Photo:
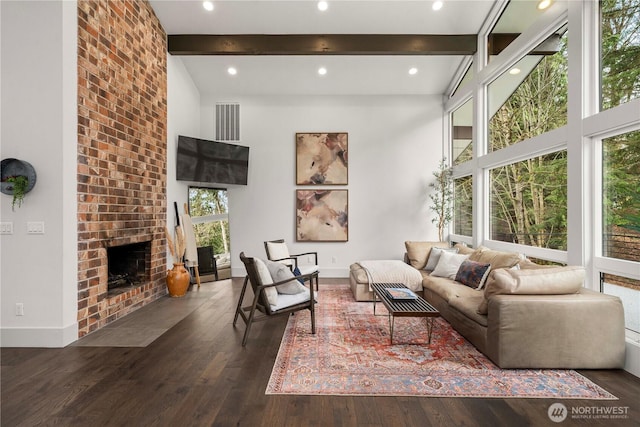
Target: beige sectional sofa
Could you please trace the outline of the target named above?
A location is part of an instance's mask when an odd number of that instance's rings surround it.
[[[423,295],[456,330],[501,368],[547,368],[602,369],[620,368],[624,367],[625,347],[624,313],[620,298],[591,291],[583,287],[584,271],[583,267],[542,267],[517,254],[490,250],[482,247],[475,250],[458,245],[455,249],[477,265],[491,264],[483,286],[480,290],[450,278],[434,276],[425,268],[433,247],[443,247],[441,242],[406,242],[405,260],[423,275]],[[357,283],[363,278],[358,263],[351,267],[351,284],[354,296],[366,299],[362,283]]]

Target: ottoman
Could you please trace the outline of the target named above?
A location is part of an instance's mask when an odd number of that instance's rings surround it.
[[[375,261],[360,261],[350,265],[350,287],[356,301],[373,301],[374,296],[372,290],[370,290],[370,277],[374,277],[374,282],[381,283],[402,283],[410,289],[416,292],[422,293],[422,276],[420,272],[403,261],[397,260],[379,260]]]
[[[356,301],[373,301],[373,292],[369,290],[369,280],[366,271],[357,263],[353,263],[350,267],[350,287],[354,297]]]

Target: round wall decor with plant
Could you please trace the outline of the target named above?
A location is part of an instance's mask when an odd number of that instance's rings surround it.
[[[22,205],[25,195],[33,189],[35,185],[37,176],[35,170],[31,164],[27,162],[13,158],[7,158],[0,161],[0,192],[13,196],[12,203],[12,210]]]

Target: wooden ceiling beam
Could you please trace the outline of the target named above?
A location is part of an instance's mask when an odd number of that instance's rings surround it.
[[[329,35],[168,35],[168,52],[174,55],[473,55],[476,51],[477,35],[424,35],[333,34]]]

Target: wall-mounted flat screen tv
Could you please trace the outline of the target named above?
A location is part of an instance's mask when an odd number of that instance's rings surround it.
[[[195,138],[180,135],[178,139],[177,160],[177,180],[194,182],[204,184],[224,184],[247,185],[249,152],[249,147],[226,143]]]

